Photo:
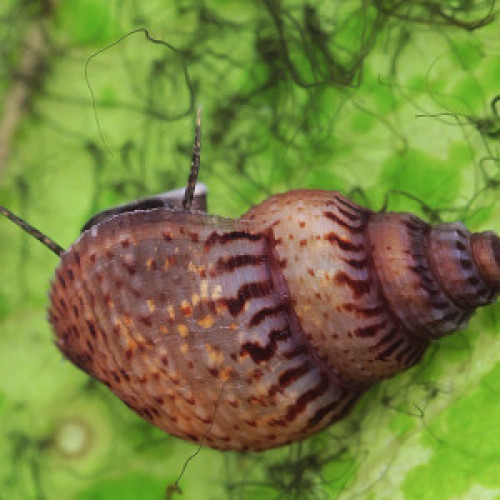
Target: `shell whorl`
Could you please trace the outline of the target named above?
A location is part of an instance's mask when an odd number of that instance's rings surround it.
[[[364,209],[336,192],[300,190],[274,196],[236,220],[164,208],[124,213],[105,218],[89,229],[63,254],[51,289],[49,317],[56,334],[56,343],[65,356],[86,372],[103,382],[138,414],[173,435],[221,449],[262,450],[302,439],[346,415],[363,389],[418,362],[430,341],[463,326],[475,307],[491,302],[500,288],[500,242],[493,233],[470,234],[460,223],[432,227],[410,214],[377,213]]]
[[[249,211],[244,217],[259,222],[262,227],[272,227],[283,273],[289,286],[297,315],[310,342],[332,370],[349,387],[362,387],[399,372],[416,363],[422,356],[430,340],[450,333],[464,326],[475,308],[493,302],[499,289],[500,257],[498,237],[490,232],[471,235],[461,223],[445,224],[432,227],[414,215],[403,213],[376,213],[362,208],[338,193],[323,191],[299,190],[274,196]]]
[[[272,235],[235,222],[202,214],[157,210],[121,214],[83,233],[80,239],[63,255],[51,293],[50,320],[57,334],[57,345],[67,358],[105,384],[140,415],[171,434],[221,449],[260,450],[301,439],[345,415],[359,395],[357,391],[348,390],[309,346],[289,300],[288,286],[281,274],[272,246]]]

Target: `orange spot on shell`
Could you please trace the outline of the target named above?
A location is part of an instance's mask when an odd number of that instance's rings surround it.
[[[210,344],[206,343],[208,344],[205,344],[205,348],[209,356],[209,358],[212,363],[219,364],[223,361],[224,357],[224,356],[219,350],[215,348]]]
[[[192,312],[192,308],[186,300],[181,301],[180,310],[184,316],[191,316]]]
[[[175,320],[175,312],[174,308],[170,303],[167,307],[168,316],[170,320]]]
[[[202,299],[208,299],[208,281],[206,280],[202,280],[200,283],[200,294]]]
[[[166,273],[170,267],[171,266],[176,264],[176,257],[172,255],[165,257],[165,259],[163,269]]]
[[[225,367],[220,373],[220,377],[223,381],[227,381],[231,379],[232,378],[234,374],[234,370],[232,368],[228,367]]]
[[[178,324],[177,327],[177,329],[181,337],[185,337],[188,335],[189,331],[186,325],[184,324]]]
[[[214,324],[215,320],[213,316],[212,315],[208,315],[203,318],[197,321],[198,325],[202,328],[208,329],[209,328]]]
[[[203,265],[197,265],[191,261],[188,264],[188,270],[200,276],[205,275],[206,273],[206,266],[202,264]]]

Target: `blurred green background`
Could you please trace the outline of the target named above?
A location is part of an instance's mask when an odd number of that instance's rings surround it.
[[[370,208],[412,211],[431,222],[461,220],[474,230],[500,229],[500,101],[500,28],[495,1],[456,0],[440,1],[352,0],[320,1],[148,0],[3,0],[0,10],[0,203],[11,208],[67,248],[89,216],[106,207],[184,184],[189,166],[196,106],[203,106],[202,181],[208,185],[210,212],[235,216],[275,192],[304,187],[337,189]],[[186,499],[500,499],[500,306],[480,310],[465,330],[434,345],[420,366],[369,391],[347,420],[302,443],[260,454],[223,453],[204,449],[189,463],[180,484]],[[57,258],[6,220],[0,220],[0,500],[162,499],[196,447],[167,436],[139,419],[109,392],[63,359],[53,345],[46,317],[47,293]],[[116,42],[125,34],[141,26],[176,49],[149,42],[141,31]]]

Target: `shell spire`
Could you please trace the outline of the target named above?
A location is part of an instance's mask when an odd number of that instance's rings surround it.
[[[471,236],[471,248],[474,261],[483,280],[487,283],[489,287],[497,293],[500,292],[500,238],[493,231],[486,231],[488,232],[476,233]]]
[[[494,241],[498,246],[498,237],[492,233],[471,234],[462,223],[448,223],[432,227],[411,214],[373,214],[369,226],[369,237],[372,243],[375,270],[380,278],[383,292],[393,312],[409,332],[424,339],[439,338],[465,326],[469,318],[476,308],[493,302],[499,289],[500,272],[494,249]]]
[[[492,232],[471,234],[461,222],[432,226],[410,213],[373,212],[357,205],[337,192],[299,190],[272,197],[250,210],[245,217],[273,230],[282,271],[288,284],[296,312],[309,341],[335,374],[349,387],[365,387],[380,379],[389,377],[415,364],[422,356],[430,341],[463,328],[476,308],[493,302],[500,288],[500,239]]]

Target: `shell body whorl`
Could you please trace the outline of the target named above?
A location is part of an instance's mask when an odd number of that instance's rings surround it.
[[[66,357],[105,384],[140,415],[171,434],[222,449],[264,449],[300,439],[342,417],[357,397],[357,391],[347,390],[308,344],[292,307],[287,286],[273,252],[270,233],[258,232],[235,222],[205,215],[158,209],[149,211],[123,214],[90,229],[63,256],[51,294],[50,318],[57,335],[57,344]]]
[[[418,362],[430,341],[463,326],[475,308],[493,301],[500,286],[500,244],[494,233],[470,234],[460,223],[432,227],[410,214],[377,213],[361,208],[336,192],[301,190],[271,197],[236,220],[161,208],[120,214],[89,228],[63,255],[51,289],[49,316],[56,333],[56,343],[66,357],[106,385],[140,415],[171,434],[221,449],[266,449],[302,439],[344,416],[365,388]]]

